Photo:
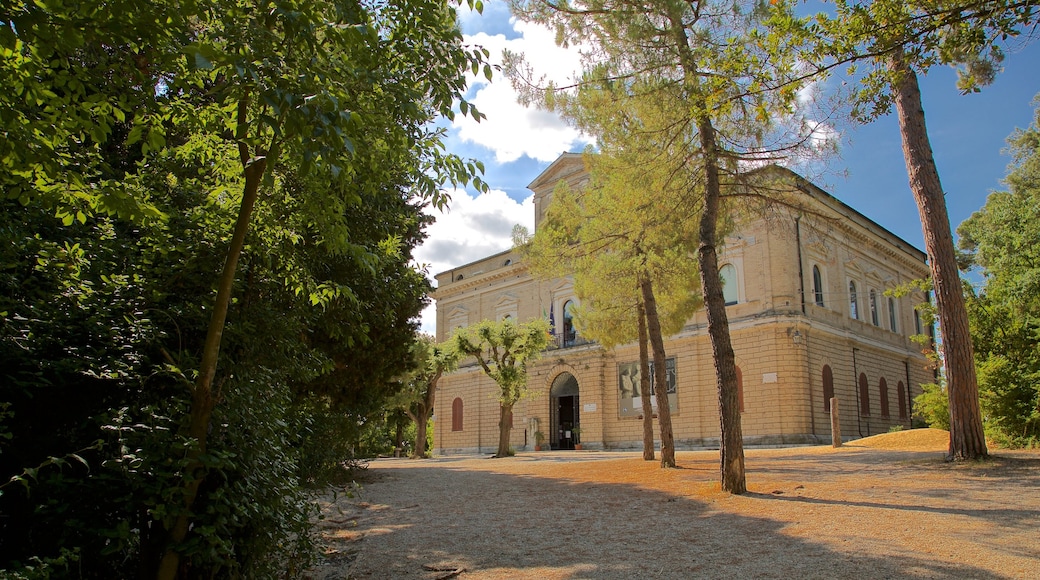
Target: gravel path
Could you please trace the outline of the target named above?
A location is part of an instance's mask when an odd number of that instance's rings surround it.
[[[424,460],[389,459],[372,462],[360,496],[329,498],[321,526],[329,548],[326,564],[312,571],[310,578],[527,578],[539,580],[597,578],[1040,578],[1040,452],[1002,452],[994,461],[970,466],[943,463],[941,452],[825,447],[747,451],[748,495],[732,496],[718,492],[717,452],[679,452],[679,469],[665,471],[633,454],[584,452],[532,453],[505,459],[467,457]]]

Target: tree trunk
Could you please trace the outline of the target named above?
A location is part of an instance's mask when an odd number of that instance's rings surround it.
[[[661,468],[676,467],[674,441],[667,390],[666,355],[663,341],[663,337],[651,281],[644,275],[641,279],[640,283],[643,301],[646,312],[647,329],[653,354],[655,370],[654,374],[655,394],[658,405],[658,413],[661,444]]]
[[[429,411],[424,406],[414,415],[414,419],[416,426],[416,436],[413,454],[415,458],[426,458],[427,427],[429,419]]]
[[[646,311],[641,299],[638,304],[638,331],[640,366],[640,394],[643,417],[643,459],[650,462],[655,459],[653,424],[653,413],[650,395],[651,388],[649,366],[648,337],[646,323]]]
[[[395,413],[397,417],[396,419],[395,440],[394,445],[396,457],[400,457],[403,445],[403,432],[404,424],[400,415]]]
[[[721,486],[723,490],[735,494],[742,494],[746,492],[744,456],[734,351],[732,347],[721,279],[719,273],[716,245],[717,228],[721,191],[715,135],[711,120],[704,114],[697,119],[702,151],[705,161],[705,175],[706,181],[703,211],[699,226],[698,259],[702,290],[707,315],[708,329],[716,372],[721,435],[720,442]]]
[[[188,461],[183,482],[183,512],[176,519],[170,531],[167,546],[157,572],[158,580],[171,580],[176,576],[180,562],[179,553],[175,550],[185,539],[190,528],[191,510],[205,476],[205,470],[200,458],[205,454],[210,418],[218,400],[213,391],[213,385],[222,338],[239,258],[243,248],[253,209],[258,196],[259,188],[266,166],[266,161],[262,159],[249,164],[243,159],[245,179],[242,199],[234,232],[228,250],[224,267],[218,283],[217,293],[205,341],[198,377],[193,390],[188,436],[198,442],[196,447],[188,452]]]
[[[513,405],[500,404],[499,436],[498,449],[496,455],[498,457],[506,457],[510,456],[510,438],[512,411]]]
[[[699,226],[698,238],[698,262],[708,322],[708,329],[716,371],[720,425],[721,486],[723,490],[739,495],[746,492],[744,457],[736,377],[735,359],[730,338],[721,281],[718,270],[716,244],[717,223],[721,194],[719,175],[719,157],[715,134],[707,104],[703,98],[699,80],[701,72],[690,45],[682,15],[675,5],[669,11],[669,18],[685,80],[695,94],[696,116],[705,172],[704,207]]]
[[[443,374],[443,370],[437,370],[433,377],[431,378],[424,401],[418,405],[418,411],[414,418],[416,425],[415,457],[420,458],[426,457],[427,428],[430,416],[433,412],[435,405],[436,393],[439,380]]]
[[[936,303],[942,340],[941,344],[950,412],[950,441],[948,460],[980,459],[988,455],[982,423],[972,341],[951,229],[942,188],[927,133],[921,96],[916,74],[908,65],[899,50],[888,60],[889,71],[895,75],[892,88],[899,122],[910,187],[918,206],[936,299]]]

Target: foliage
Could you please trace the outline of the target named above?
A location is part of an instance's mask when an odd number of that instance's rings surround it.
[[[673,252],[668,258],[682,262],[685,248],[696,247],[698,271],[716,369],[722,432],[720,455],[724,489],[741,494],[745,489],[735,364],[718,267],[719,225],[731,215],[722,198],[744,186],[747,167],[793,157],[797,151],[812,151],[811,125],[802,121],[796,97],[800,72],[794,47],[805,39],[793,24],[792,3],[782,0],[767,5],[763,2],[597,0],[574,5],[568,2],[513,0],[515,13],[557,29],[557,43],[583,45],[583,71],[572,87],[547,86],[527,89],[525,97],[559,113],[574,125],[597,137],[604,162],[610,164],[606,180],[615,176],[631,196],[651,203],[660,189],[661,204],[671,212],[648,212],[650,216],[669,215],[664,224],[681,230],[686,215],[696,236],[687,238],[685,246],[666,246]],[[651,280],[639,280],[655,360],[663,365],[664,350]],[[674,466],[674,449],[667,406],[660,406],[662,466]],[[515,85],[534,87],[533,75],[518,55],[510,55],[506,61]],[[734,200],[759,210],[763,200],[775,201],[770,192],[746,189]],[[624,242],[634,246],[644,241],[634,236]]]
[[[456,349],[451,348],[449,343],[436,344],[432,336],[417,334],[413,339],[409,353],[412,368],[398,380],[401,386],[400,391],[390,403],[408,415],[412,422],[410,429],[414,435],[413,455],[425,458],[430,448],[429,442],[432,432],[427,430],[434,411],[439,380],[445,372],[450,372],[457,367],[460,354]]]
[[[526,364],[539,357],[548,344],[549,329],[547,321],[539,318],[520,324],[509,318],[500,321],[482,320],[478,324],[458,329],[449,340],[452,349],[462,356],[474,357],[483,370],[499,387],[498,399],[501,404],[511,406],[528,394],[527,385]]]
[[[443,131],[429,123],[464,95],[466,73],[484,63],[485,50],[463,47],[451,7],[443,1],[332,3],[151,2],[73,3],[58,1],[5,6],[0,12],[0,122],[4,135],[0,155],[0,400],[5,401],[0,476],[4,482],[29,472],[28,489],[7,485],[0,500],[0,570],[102,577],[150,576],[172,547],[181,573],[194,576],[299,577],[315,554],[309,519],[314,512],[309,489],[341,476],[359,438],[344,437],[379,414],[401,371],[429,283],[408,264],[427,224],[421,206],[446,201],[439,188],[444,181],[481,185],[478,165],[443,153]],[[213,358],[210,415],[192,432],[193,397],[205,372],[203,339],[216,328],[220,355]],[[229,263],[225,300],[213,298],[218,273]],[[189,520],[183,540],[169,532]],[[462,113],[481,116],[463,100]],[[226,305],[227,318],[210,318]]]
[[[941,345],[950,405],[950,458],[957,460],[982,458],[987,455],[968,315],[957,270],[957,259],[941,183],[928,137],[917,74],[940,62],[963,64],[958,85],[963,92],[974,91],[993,80],[1002,56],[999,43],[1034,28],[1038,8],[1032,2],[948,2],[930,1],[908,3],[895,0],[876,0],[864,5],[856,1],[837,0],[835,17],[819,16],[814,30],[821,39],[819,52],[808,59],[833,64],[844,62],[865,62],[871,68],[861,77],[852,115],[867,122],[883,114],[894,104],[897,113],[910,186],[921,215],[943,341]]]
[[[546,320],[536,319],[520,324],[509,317],[498,322],[484,319],[476,325],[457,329],[448,342],[451,348],[458,356],[475,358],[487,376],[491,378],[498,387],[498,400],[500,405],[498,457],[510,456],[514,453],[509,447],[509,436],[512,426],[512,409],[516,402],[529,394],[527,386],[527,363],[538,358],[549,342],[549,326]]]
[[[810,35],[822,41],[817,47],[818,52],[807,59],[826,69],[842,64],[848,64],[850,75],[860,80],[853,96],[853,117],[866,123],[888,113],[893,103],[891,91],[894,73],[885,63],[894,51],[901,50],[904,58],[915,71],[923,72],[940,63],[958,67],[958,87],[963,93],[976,92],[994,80],[1004,56],[1002,46],[1008,39],[1027,32],[1036,19],[1037,8],[1033,3],[1014,0],[976,0],[903,2],[898,0],[873,0],[869,2],[836,0],[834,16],[819,14],[809,29]]]
[[[940,383],[922,384],[923,393],[914,398],[914,414],[923,417],[928,426],[934,428],[948,430],[950,426],[949,401],[945,387]]]
[[[1012,162],[1005,182],[1010,190],[991,193],[985,205],[959,226],[960,244],[968,265],[978,267],[985,284],[978,292],[969,294],[968,309],[975,349],[983,416],[988,435],[1006,445],[1033,445],[1040,437],[1040,250],[1035,241],[1040,234],[1040,116],[1040,112],[1028,129],[1017,131],[1008,139]]]
[[[610,163],[606,156],[586,154],[585,159],[590,168],[590,181],[578,192],[573,192],[564,181],[557,185],[545,218],[529,243],[522,247],[526,261],[535,275],[545,277],[569,275],[573,277],[575,294],[580,302],[573,310],[575,323],[583,335],[608,347],[635,341],[637,333],[637,306],[640,301],[639,276],[646,275],[653,281],[666,335],[678,332],[700,304],[694,262],[687,257],[694,249],[690,242],[696,237],[691,230],[696,216],[680,220],[668,219],[674,211],[674,195],[646,196],[644,190],[630,182],[636,177],[618,168],[621,163]]]

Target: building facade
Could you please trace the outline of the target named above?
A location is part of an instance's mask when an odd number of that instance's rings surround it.
[[[719,261],[740,382],[742,429],[746,445],[794,445],[831,441],[830,398],[838,400],[842,437],[847,440],[885,432],[898,425],[910,427],[911,399],[921,392],[921,384],[935,381],[934,371],[911,335],[929,333],[914,308],[927,295],[886,296],[884,291],[928,275],[925,254],[793,172],[775,166],[766,169],[792,202],[761,216],[740,221],[720,249]],[[506,251],[436,275],[437,340],[446,340],[455,329],[487,319],[551,317],[554,321],[554,342],[539,360],[528,365],[528,386],[532,395],[515,406],[511,442],[516,450],[533,449],[537,432],[555,449],[570,449],[578,441],[587,449],[642,449],[642,412],[639,396],[638,347],[635,343],[608,350],[582,336],[571,320],[570,307],[577,302],[570,278],[542,280],[531,277],[517,252]],[[666,339],[668,392],[677,449],[717,447],[720,433],[715,372],[703,309],[688,320],[681,332]],[[476,364],[466,364],[441,380],[434,417],[434,452],[439,454],[494,452],[498,441],[497,387]],[[563,154],[533,182],[536,231],[559,180],[579,189],[588,177],[580,154]]]

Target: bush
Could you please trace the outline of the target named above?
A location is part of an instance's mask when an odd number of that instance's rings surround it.
[[[940,429],[949,430],[950,426],[949,417],[949,403],[947,394],[944,384],[940,383],[922,384],[923,393],[914,398],[914,411],[924,419],[929,427]]]

